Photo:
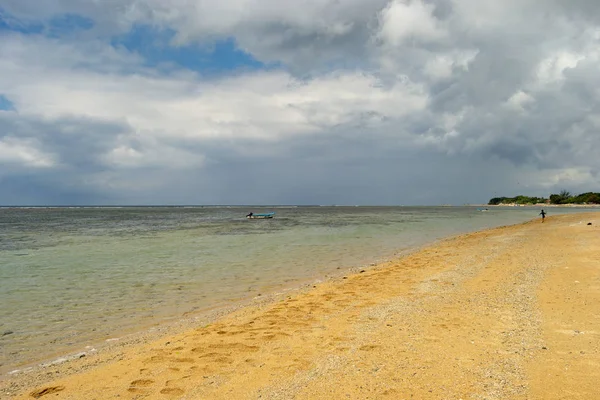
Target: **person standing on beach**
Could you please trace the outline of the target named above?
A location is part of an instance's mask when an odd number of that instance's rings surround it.
[[[539,215],[541,215],[542,219],[542,223],[544,222],[546,213],[544,213],[546,212],[542,209]]]

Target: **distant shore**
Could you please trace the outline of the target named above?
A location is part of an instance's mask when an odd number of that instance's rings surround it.
[[[512,203],[510,204],[500,204],[496,205],[480,204],[473,204],[468,206],[479,207],[495,207],[493,208],[502,207],[526,207],[549,208],[596,208],[600,209],[600,204],[550,204],[546,203],[530,204],[518,204]]]
[[[0,397],[64,399],[88,399],[101,398],[256,399],[417,398],[422,399],[457,398],[491,398],[502,399],[557,398],[568,392],[570,398],[600,398],[600,370],[589,367],[600,363],[597,344],[600,340],[600,293],[597,289],[600,276],[595,260],[600,249],[600,212],[549,216],[544,224],[535,221],[463,235],[443,241],[406,256],[268,303],[243,308],[206,325],[115,351],[95,354],[29,374],[20,375],[0,385]]]

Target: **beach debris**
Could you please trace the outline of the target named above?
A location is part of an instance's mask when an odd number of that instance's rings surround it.
[[[590,226],[593,224],[590,222],[586,224],[589,226]]]
[[[6,331],[1,335],[3,336],[7,336],[15,333],[13,332],[15,331],[12,331],[8,330],[10,331]]]
[[[30,396],[34,398],[40,398],[45,395],[54,394],[64,390],[66,388],[63,386],[55,386],[53,387],[47,387],[42,389],[36,390],[30,393]]]
[[[363,273],[366,272],[364,269],[359,271],[361,272],[359,273]]]

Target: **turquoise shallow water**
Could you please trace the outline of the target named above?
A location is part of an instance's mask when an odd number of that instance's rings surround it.
[[[141,207],[121,208],[0,208],[0,375],[28,363],[42,361],[57,351],[78,352],[88,344],[114,337],[154,324],[182,318],[183,314],[223,306],[286,286],[325,276],[338,268],[357,267],[391,258],[400,251],[450,235],[491,227],[516,223],[535,218],[540,210],[531,208],[493,208],[488,212],[479,212],[472,207]],[[243,217],[249,212],[277,211],[273,220],[247,220]],[[577,209],[551,209],[550,214],[584,211]]]

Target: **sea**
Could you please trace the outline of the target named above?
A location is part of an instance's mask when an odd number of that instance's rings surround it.
[[[204,207],[0,207],[0,378],[29,366],[50,361],[59,354],[75,354],[102,342],[197,314],[242,303],[251,299],[325,279],[337,272],[365,267],[393,259],[407,251],[445,237],[493,227],[518,223],[537,218],[540,209],[531,207],[495,207],[483,212],[474,207],[432,207],[252,206]],[[245,214],[250,213],[276,212],[274,219],[246,219]],[[550,208],[547,216],[590,210],[573,208]]]

